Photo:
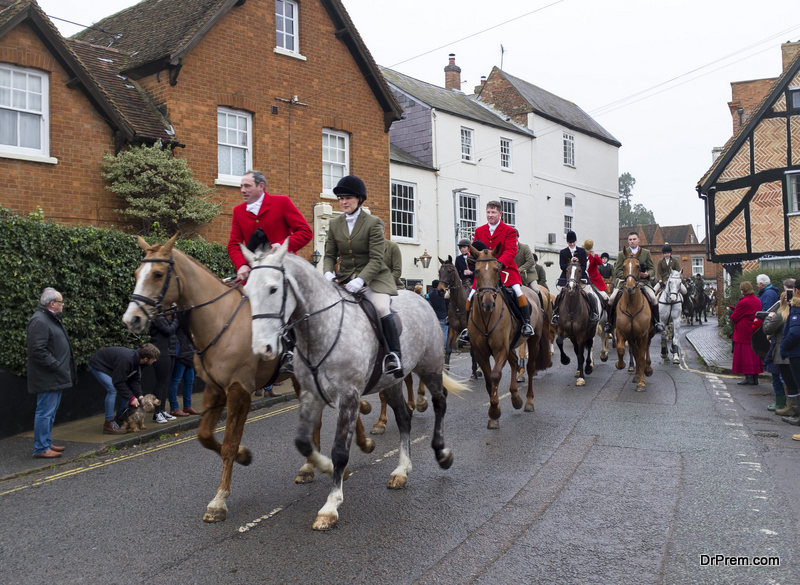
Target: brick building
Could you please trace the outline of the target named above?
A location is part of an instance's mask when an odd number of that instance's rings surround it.
[[[212,200],[221,204],[222,215],[205,227],[202,235],[213,241],[227,240],[231,209],[240,202],[239,177],[249,167],[265,172],[268,191],[288,195],[311,222],[317,204],[336,199],[331,190],[341,176],[352,173],[365,178],[373,213],[386,216],[389,209],[389,127],[402,111],[339,0],[169,0],[147,0],[107,18],[70,39],[63,39],[34,0],[0,0],[0,115],[0,171],[5,179],[0,187],[0,205],[25,214],[41,204],[47,217],[66,223],[78,222],[105,225],[121,222],[113,210],[124,203],[107,189],[99,171],[103,152],[117,152],[128,144],[161,142],[174,144],[176,155],[186,158],[197,180],[216,189]],[[16,122],[14,137],[2,129],[11,116]]]

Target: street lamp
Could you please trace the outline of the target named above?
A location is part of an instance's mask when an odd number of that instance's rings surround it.
[[[321,255],[318,250],[315,249],[311,256],[311,261],[315,268],[316,268],[322,256]]]
[[[462,192],[467,191],[467,188],[457,188],[452,190],[453,197],[454,213],[454,218],[455,238],[456,250],[458,246],[460,226],[459,225],[457,209],[457,195]]]
[[[413,258],[415,266],[421,261],[423,269],[428,269],[432,257],[427,253],[426,249],[423,254],[418,258]]]

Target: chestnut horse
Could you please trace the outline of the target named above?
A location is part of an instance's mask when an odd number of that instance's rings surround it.
[[[226,500],[230,496],[233,462],[248,466],[252,461],[252,451],[240,444],[247,415],[250,411],[251,393],[269,382],[279,364],[277,359],[261,360],[251,351],[251,319],[249,302],[238,286],[231,288],[200,263],[174,248],[177,234],[164,245],[149,246],[140,236],[137,241],[145,253],[145,259],[136,271],[136,285],[129,305],[123,317],[123,322],[133,333],[140,333],[148,327],[150,321],[160,309],[176,302],[179,310],[192,310],[189,328],[195,348],[194,366],[197,373],[205,382],[204,409],[197,437],[202,445],[220,455],[223,461],[222,477],[215,496],[208,505],[203,521],[216,522],[225,520],[227,512]],[[364,452],[372,452],[375,441],[367,438],[359,418],[356,441]],[[226,406],[227,415],[224,439],[221,445],[214,436],[214,428]],[[298,474],[296,483],[313,481],[313,466],[307,461]],[[319,445],[319,425],[314,434],[314,441]],[[295,392],[300,393],[299,385],[295,382]]]
[[[544,322],[539,297],[528,287],[521,288],[532,308],[530,321],[535,334],[527,339],[518,335],[520,323],[512,315],[499,285],[501,269],[497,257],[503,245],[499,245],[493,250],[478,250],[471,246],[472,255],[476,258],[476,293],[473,298],[468,328],[474,354],[484,374],[487,391],[490,397],[488,429],[498,429],[501,412],[499,404],[498,388],[506,361],[511,365],[510,391],[512,406],[516,409],[521,408],[523,403],[518,393],[516,376],[518,359],[514,350],[523,343],[527,343],[530,357],[527,366],[528,382],[525,412],[533,412],[533,378],[537,371],[549,368],[552,364],[550,349],[550,329]],[[494,357],[494,368],[490,363],[490,357]]]
[[[640,270],[639,259],[638,255],[625,257],[623,264],[624,287],[620,292],[621,298],[617,301],[616,314],[616,342],[618,358],[616,369],[624,369],[625,341],[629,344],[635,362],[636,370],[634,380],[637,385],[637,391],[645,391],[645,376],[651,376],[653,372],[649,351],[651,339],[655,334],[655,328],[651,326],[651,307],[641,287],[638,281]]]
[[[449,327],[445,352],[445,369],[449,370],[452,351],[457,346],[459,334],[467,327],[467,318],[466,303],[468,298],[469,288],[462,284],[450,255],[447,260],[439,259],[441,265],[439,271],[439,284],[436,292],[449,299],[448,308],[448,321]],[[470,346],[470,354],[472,365],[472,379],[478,379],[478,368],[472,348]]]

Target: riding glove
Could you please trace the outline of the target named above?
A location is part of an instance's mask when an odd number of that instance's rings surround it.
[[[333,281],[336,277],[335,273],[328,271],[329,272],[325,272],[324,277],[329,281]]]
[[[362,288],[364,287],[365,283],[363,279],[358,277],[349,282],[345,285],[346,290],[352,293],[356,293]]]

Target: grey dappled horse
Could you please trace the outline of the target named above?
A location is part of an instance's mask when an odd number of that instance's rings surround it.
[[[667,346],[673,354],[673,364],[680,364],[679,334],[682,309],[681,293],[683,286],[681,275],[682,271],[672,270],[658,298],[660,322],[664,325],[664,330],[661,334],[661,357],[668,360]]]
[[[342,485],[359,408],[359,401],[373,370],[380,343],[371,324],[352,296],[336,284],[328,282],[308,261],[288,252],[286,242],[273,254],[254,254],[243,248],[243,253],[253,268],[246,286],[253,315],[252,351],[263,359],[272,359],[280,350],[282,334],[291,326],[296,334],[294,369],[301,387],[299,425],[295,441],[298,450],[322,472],[332,475],[333,485],[326,503],[319,511],[313,526],[314,530],[326,530],[335,526],[343,496]],[[432,445],[439,466],[446,470],[453,463],[453,454],[444,445],[442,424],[446,409],[447,390],[458,391],[466,388],[443,374],[444,357],[442,329],[429,303],[421,296],[409,291],[400,291],[391,304],[402,320],[403,329],[400,338],[404,375],[416,372],[431,394],[435,417]],[[387,487],[394,489],[405,487],[412,466],[410,458],[410,412],[403,396],[403,378],[383,374],[369,393],[383,391],[394,412],[400,433],[399,465],[392,473]],[[312,441],[312,431],[326,403],[338,408],[338,420],[331,459],[318,452]]]

